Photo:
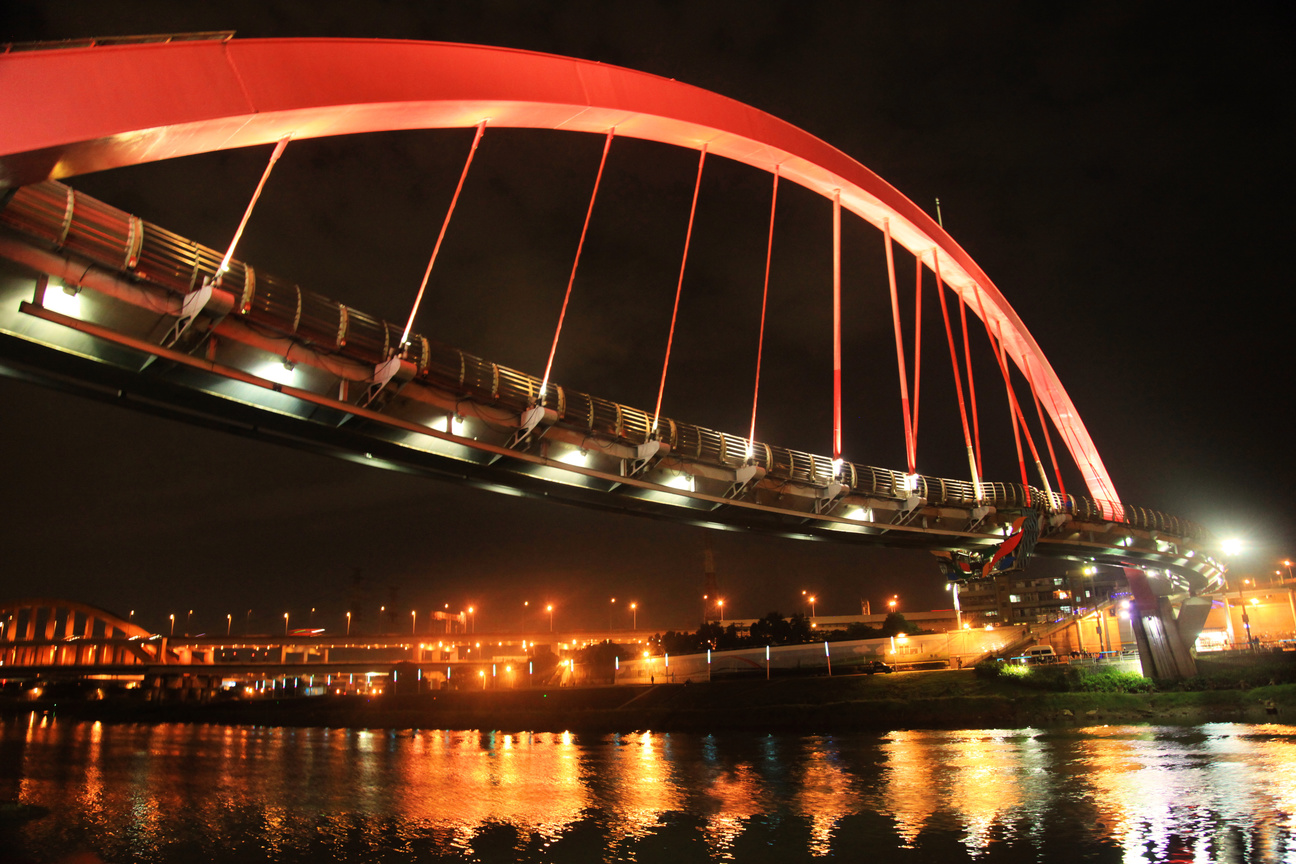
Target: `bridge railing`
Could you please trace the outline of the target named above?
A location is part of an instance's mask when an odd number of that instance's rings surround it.
[[[663,417],[655,427],[646,411],[549,383],[543,403],[557,412],[557,423],[585,439],[634,449],[655,438],[667,445],[672,458],[730,471],[749,463],[763,469],[770,483],[811,489],[803,506],[817,506],[822,492],[839,483],[844,491],[870,498],[908,503],[915,496],[930,506],[970,509],[983,504],[1008,510],[1034,507],[1071,516],[1077,520],[1110,522],[1200,540],[1209,536],[1202,526],[1145,508],[1054,493],[1015,483],[982,482],[980,495],[969,481],[923,476],[849,462],[838,464],[828,457],[771,445]],[[435,391],[518,415],[540,402],[541,380],[416,334],[400,345],[398,326],[355,310],[236,260],[222,279],[222,289],[233,293],[236,317],[251,327],[293,340],[310,354],[335,355],[370,368],[397,355],[415,367],[415,381]],[[51,180],[18,189],[0,211],[0,225],[35,239],[38,243],[175,295],[189,294],[214,277],[222,253],[174,234]]]

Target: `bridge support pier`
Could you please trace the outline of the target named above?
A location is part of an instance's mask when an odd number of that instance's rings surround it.
[[[1133,568],[1125,568],[1133,599],[1131,625],[1138,648],[1144,676],[1161,680],[1179,680],[1197,675],[1195,660],[1191,651],[1190,640],[1195,640],[1196,632],[1189,633],[1192,627],[1181,628],[1170,597],[1156,595],[1144,571]],[[1185,625],[1192,623],[1186,620]]]

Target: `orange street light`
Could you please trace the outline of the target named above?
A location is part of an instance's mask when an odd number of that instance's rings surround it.
[[[630,606],[632,613],[632,631],[637,629],[637,602],[632,602]]]
[[[285,612],[283,616],[284,619],[285,635],[288,635],[289,619],[289,613]]]
[[[546,606],[546,610],[549,614],[549,628],[552,633],[553,630],[553,611],[554,607],[551,603]]]
[[[346,619],[347,623],[346,630],[346,635],[349,637],[351,626],[352,614],[349,610],[346,614]]]

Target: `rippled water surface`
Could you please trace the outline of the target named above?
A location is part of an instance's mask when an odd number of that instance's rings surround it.
[[[1296,862],[1296,726],[1215,724],[1192,727],[1100,726],[1071,730],[904,731],[824,737],[639,733],[626,735],[522,734],[434,731],[383,731],[51,722],[36,717],[0,726],[0,862],[291,862],[324,861],[786,862],[815,860],[1040,862],[1077,861]]]

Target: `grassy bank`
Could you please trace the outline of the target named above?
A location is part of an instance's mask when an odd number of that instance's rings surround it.
[[[572,730],[626,732],[644,729],[703,732],[733,730],[827,733],[861,729],[1014,727],[1130,723],[1192,723],[1216,721],[1296,722],[1296,684],[1145,693],[1041,690],[1009,679],[979,676],[969,671],[934,671],[893,675],[733,680],[705,684],[446,692],[375,697],[320,697],[273,700],[237,700],[200,704],[116,701],[8,704],[2,708],[7,715],[49,710],[59,717],[124,722],[189,722],[307,726],[483,729],[549,731]]]

